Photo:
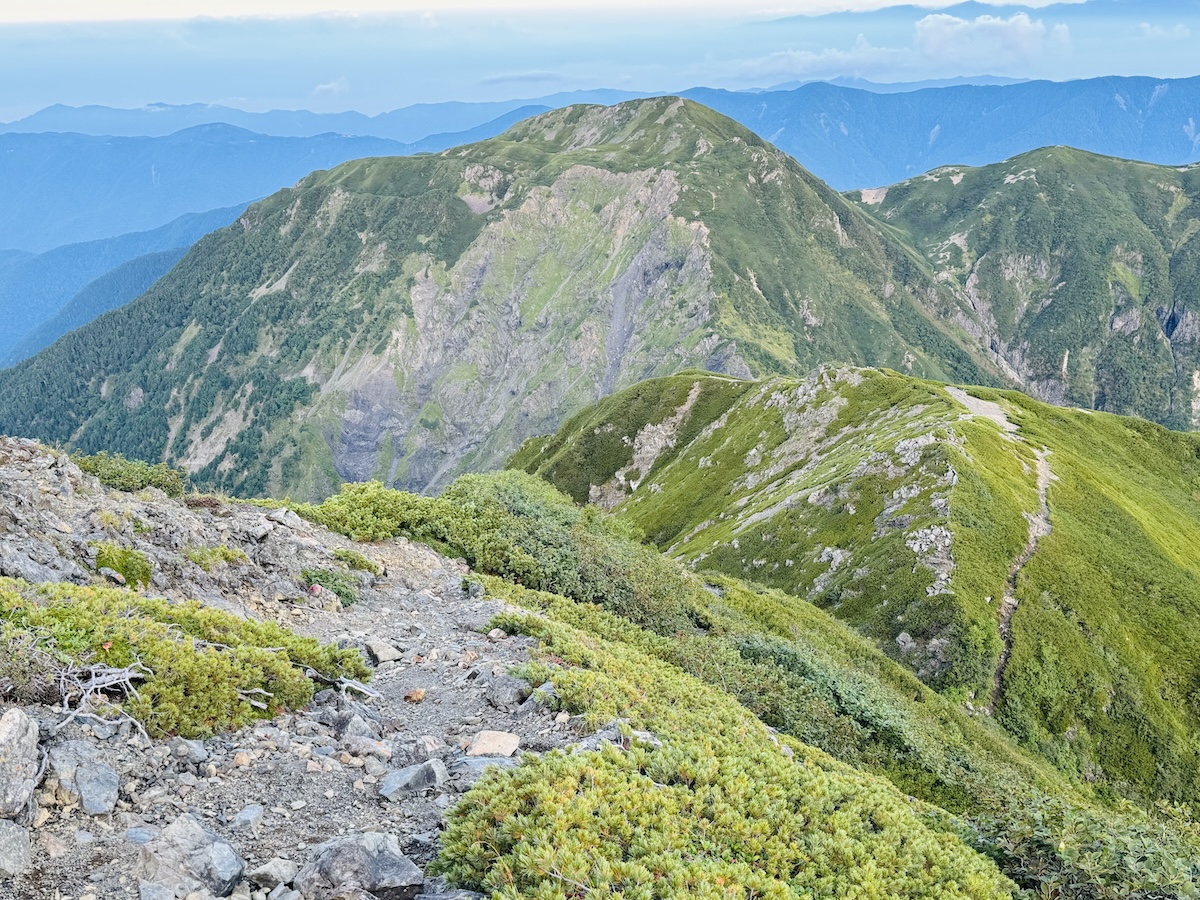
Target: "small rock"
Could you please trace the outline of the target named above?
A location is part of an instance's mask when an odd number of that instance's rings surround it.
[[[388,799],[393,801],[439,787],[448,780],[448,772],[442,761],[437,758],[387,774],[380,785],[380,794]]]
[[[502,675],[491,680],[485,690],[485,697],[490,704],[499,709],[506,711],[514,711],[532,694],[532,687],[525,681],[510,675]]]
[[[332,900],[345,891],[355,889],[368,892],[380,900],[413,900],[420,892],[425,880],[421,870],[404,855],[395,836],[376,832],[368,832],[327,841],[316,848],[313,858],[300,872],[294,882],[295,887],[307,900]]]
[[[20,708],[11,708],[0,719],[0,819],[13,819],[27,812],[36,787],[35,780],[39,770],[38,739],[38,725]]]
[[[249,881],[259,887],[273,889],[279,885],[288,885],[295,879],[299,871],[299,867],[295,862],[276,857],[247,874]]]
[[[122,586],[127,584],[126,578],[120,573],[108,567],[102,567],[98,570],[98,574],[102,576],[112,583]]]
[[[487,639],[493,642],[497,642],[505,639],[509,636],[507,632],[499,628],[494,628],[487,633]]]
[[[240,831],[251,830],[257,832],[265,811],[263,805],[256,803],[250,803],[236,814],[229,824],[229,828],[234,831]]]
[[[26,830],[15,823],[7,820],[0,820],[0,877],[5,878],[18,876],[27,872],[32,864],[32,848],[29,834]]]
[[[393,754],[392,748],[386,743],[359,736],[348,736],[341,744],[347,752],[359,756],[373,756],[385,761],[390,760]]]
[[[478,733],[472,738],[466,749],[466,755],[471,756],[487,756],[510,757],[519,747],[520,739],[518,735],[506,732],[492,731],[485,730]]]
[[[184,739],[179,737],[171,738],[168,746],[172,755],[177,758],[198,765],[207,761],[210,756],[202,741]]]
[[[206,828],[190,814],[184,812],[158,836],[142,848],[139,863],[140,874],[145,881],[172,886],[177,894],[203,889],[219,897],[228,896],[241,879],[245,867],[244,863],[229,843]]]
[[[366,647],[373,660],[377,665],[383,663],[399,660],[403,657],[403,653],[391,644],[381,639],[373,638],[365,641]]]
[[[295,512],[282,508],[270,511],[266,514],[266,518],[270,521],[294,529],[301,529],[305,528],[305,522]]]

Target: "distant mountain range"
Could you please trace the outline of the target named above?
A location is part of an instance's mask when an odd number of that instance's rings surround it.
[[[941,165],[986,165],[1044,146],[1067,145],[1102,154],[1174,166],[1200,160],[1200,77],[1168,80],[1131,77],[1108,77],[1067,82],[1037,81],[928,87],[920,85],[843,85],[815,82],[784,89],[736,92],[699,87],[677,92],[731,117],[796,158],[802,165],[839,190],[892,184]],[[387,152],[436,150],[497,135],[514,122],[513,113],[524,107],[530,112],[577,103],[616,103],[642,95],[616,90],[599,90],[501,102],[422,104],[371,117],[356,113],[318,114],[302,111],[244,112],[224,107],[159,105],[136,109],[50,107],[23,120],[0,127],[0,131],[77,131],[91,133],[163,135],[205,122],[222,121],[263,134],[312,137],[328,132],[384,138],[413,145]]]
[[[207,232],[231,223],[245,206],[239,205],[197,214],[185,214],[169,224],[150,231],[131,233],[95,241],[67,245],[39,254],[15,251],[0,254],[0,319],[5,323],[0,332],[0,365],[10,365],[41,349],[71,329],[83,324],[101,313],[133,299],[150,286],[146,280],[154,271],[161,275],[168,267],[163,251],[184,251]],[[104,288],[93,284],[118,269],[132,265],[120,277],[103,281]],[[73,302],[82,291],[87,295],[80,303]]]

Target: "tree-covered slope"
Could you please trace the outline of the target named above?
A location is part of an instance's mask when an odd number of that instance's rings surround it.
[[[919,248],[944,281],[962,292],[972,312],[960,323],[990,347],[995,359],[1031,393],[1052,402],[1140,415],[1176,428],[1200,428],[1200,205],[1200,169],[1162,167],[1107,158],[1056,146],[979,169],[947,167],[890,188],[856,193],[855,199]]]
[[[97,279],[140,257],[179,248],[186,249],[209,232],[229,224],[244,209],[244,205],[184,215],[154,230],[119,235],[115,237],[57,247],[40,254],[10,253],[0,255],[0,319],[5,323],[0,335],[0,365],[9,365],[30,353],[13,359],[13,351],[35,331],[44,326],[67,306],[78,293]],[[94,318],[93,314],[71,328]],[[144,289],[124,298],[132,299]],[[52,342],[47,340],[33,350]],[[65,332],[60,330],[51,340]]]
[[[573,107],[529,119],[498,138],[431,156],[363,160],[313,175],[251,208],[236,224],[205,239],[146,294],[0,376],[0,430],[184,464],[205,484],[243,493],[329,494],[340,479],[370,478],[425,490],[445,483],[458,471],[496,466],[524,437],[556,428],[564,416],[643,378],[696,366],[743,375],[803,372],[828,359],[903,368],[926,377],[985,381],[993,376],[952,321],[965,313],[952,292],[939,286],[913,253],[785,156],[730,120],[685,100],[661,98],[611,107]]]
[[[823,368],[804,380],[780,378],[754,383],[698,372],[650,381],[609,398],[567,422],[557,436],[528,441],[509,464],[547,477],[577,499],[598,501],[671,554],[697,568],[747,579],[807,599],[847,621],[927,682],[982,716],[993,716],[1009,733],[1071,776],[1135,797],[1196,802],[1200,756],[1200,627],[1200,437],[1171,432],[1142,420],[1050,407],[1019,394],[951,388],[877,370]]]

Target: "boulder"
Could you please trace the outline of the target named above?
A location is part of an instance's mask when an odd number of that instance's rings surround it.
[[[282,884],[287,886],[295,879],[299,871],[299,867],[295,862],[276,857],[248,873],[247,877],[255,886],[271,890]]]
[[[380,783],[380,794],[390,800],[397,800],[442,786],[449,779],[448,771],[440,759],[435,758],[387,774]]]
[[[90,815],[104,815],[112,812],[118,799],[119,779],[116,771],[98,759],[94,747],[86,741],[68,741],[50,749],[49,754],[50,767],[59,781],[62,790],[70,800],[79,802],[85,812]]]
[[[518,749],[520,741],[519,736],[512,733],[486,730],[478,733],[473,737],[466,748],[467,756],[489,756],[510,757]]]
[[[330,840],[318,846],[311,861],[301,870],[294,883],[295,888],[308,900],[333,900],[340,895],[356,890],[368,892],[380,900],[413,900],[421,891],[425,879],[421,870],[401,852],[399,844],[394,835],[375,832],[369,832]]]
[[[28,810],[36,785],[35,780],[39,770],[38,739],[38,725],[20,708],[12,708],[0,718],[0,819],[13,819],[23,815]]]
[[[206,828],[190,814],[184,813],[140,850],[139,875],[143,881],[172,887],[180,897],[198,890],[206,890],[218,897],[229,896],[242,877],[246,865],[228,842]]]
[[[491,680],[485,689],[485,697],[492,706],[505,711],[515,711],[532,693],[532,687],[525,681],[510,675],[502,675]]]
[[[28,831],[11,821],[0,820],[0,879],[21,875],[28,871],[32,864],[32,847]]]

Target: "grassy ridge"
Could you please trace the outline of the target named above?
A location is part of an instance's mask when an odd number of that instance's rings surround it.
[[[619,486],[615,519],[640,529],[658,545],[697,569],[740,577],[808,599],[870,636],[894,659],[951,698],[980,707],[990,704],[1002,644],[998,608],[1030,537],[1029,516],[1039,507],[1034,451],[1046,450],[1053,477],[1047,495],[1051,533],[1041,537],[1031,558],[1017,573],[1011,651],[995,704],[995,717],[1019,741],[1072,778],[1144,801],[1196,802],[1200,709],[1197,708],[1197,577],[1200,574],[1200,441],[1139,420],[1058,409],[1016,394],[975,389],[972,392],[1012,422],[1012,435],[985,418],[972,416],[941,386],[880,372],[821,370],[805,381],[773,380],[736,392],[721,384],[726,407],[692,438],[666,449],[643,484]],[[633,449],[614,455],[608,471],[595,468],[595,458],[579,454],[584,436],[607,432],[638,435],[639,404],[623,404],[620,394],[593,415],[581,415],[556,436],[518,452],[511,464],[572,485],[582,478],[609,486],[614,466],[627,465]],[[661,382],[663,397],[678,397],[683,383],[705,382],[699,375]],[[593,468],[572,473],[574,460],[592,459]]]

